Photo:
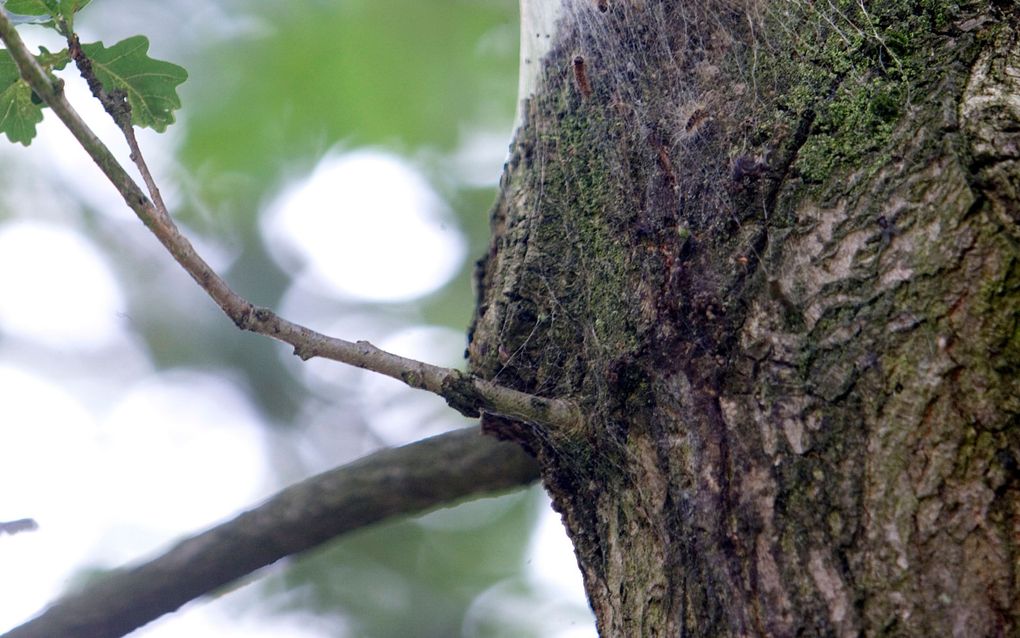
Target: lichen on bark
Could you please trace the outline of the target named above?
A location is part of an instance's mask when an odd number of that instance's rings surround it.
[[[483,416],[486,429],[521,443],[540,459],[547,486],[572,538],[603,635],[938,635],[1018,631],[1020,408],[1020,288],[1015,187],[1019,146],[1007,115],[1016,106],[1016,7],[941,1],[872,3],[715,0],[695,6],[663,0],[610,0],[604,13],[595,3],[567,0],[538,91],[527,103],[493,213],[493,242],[480,270],[478,307],[469,350],[474,373],[541,396],[572,398],[582,405],[585,426],[565,432]]]

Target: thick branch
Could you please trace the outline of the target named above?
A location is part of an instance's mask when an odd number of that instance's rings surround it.
[[[8,632],[1,638],[111,638],[121,636],[189,602],[280,559],[312,549],[340,535],[391,517],[414,513],[471,496],[490,494],[534,482],[538,477],[537,465],[519,447],[482,436],[476,427],[433,437],[399,448],[379,452],[343,467],[312,477],[279,493],[265,504],[219,526],[179,543],[159,558],[139,566],[110,574],[81,592],[61,598],[40,616]]]
[[[462,373],[454,369],[440,367],[397,356],[379,349],[364,341],[352,342],[327,336],[286,320],[267,309],[257,307],[235,292],[200,256],[164,208],[155,205],[127,173],[103,142],[98,139],[65,98],[60,80],[48,76],[25,45],[4,10],[0,8],[0,38],[15,61],[24,80],[57,115],[119,192],[127,204],[180,264],[238,327],[280,340],[294,347],[294,353],[303,358],[323,357],[383,374],[444,397],[450,405],[465,415],[474,416],[486,412],[552,428],[576,429],[580,421],[580,412],[574,404],[563,400],[542,398],[503,387]]]

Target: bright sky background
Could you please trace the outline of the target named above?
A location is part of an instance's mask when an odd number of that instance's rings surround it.
[[[56,169],[29,174],[23,190],[2,194],[17,215],[0,223],[0,483],[5,487],[0,504],[0,520],[34,517],[40,530],[0,538],[0,632],[25,621],[62,590],[71,576],[85,567],[112,567],[155,553],[183,534],[198,531],[260,501],[281,486],[254,483],[249,477],[271,476],[266,463],[269,432],[244,392],[226,370],[157,370],[125,317],[125,299],[106,254],[76,229],[78,200],[112,216],[128,218],[129,212],[50,114],[30,150],[0,142],[0,162],[61,159]],[[381,303],[404,302],[427,294],[449,281],[467,257],[466,243],[442,199],[413,165],[379,149],[337,149],[330,151],[308,175],[286,186],[268,206],[262,230],[275,260],[296,278],[282,310],[298,320],[308,311],[307,293]],[[361,387],[372,430],[385,444],[402,444],[455,425],[443,401],[384,378],[318,360],[302,365],[281,348],[313,388]],[[571,620],[545,634],[566,638],[594,635],[593,628],[564,610],[585,604],[574,555],[556,514],[546,507],[530,549],[528,577],[547,595],[546,608],[523,610],[536,620],[559,615]],[[239,616],[230,600],[254,594],[243,588],[214,602],[190,606],[135,635],[154,637],[311,637],[335,635],[336,626],[320,627],[316,618]],[[344,336],[370,339],[401,354],[439,363],[457,363],[463,348],[463,334],[445,328],[384,322],[355,316],[322,327]],[[475,604],[480,613],[486,605],[519,615],[512,582],[482,595]],[[141,135],[158,174],[171,154],[174,129],[168,136]],[[477,173],[480,138],[489,144],[491,135],[468,137],[461,153]],[[84,109],[106,139],[116,139],[112,127],[93,106]],[[488,157],[493,182],[502,161],[503,142]],[[69,85],[72,100],[87,106],[80,87]],[[484,635],[468,618],[463,636]],[[317,446],[313,426],[307,454],[314,456]],[[230,260],[213,246],[213,264]],[[94,368],[116,359],[117,370]],[[176,195],[171,183],[166,191],[172,205]],[[322,441],[337,436],[322,427]],[[154,255],[161,249],[154,240],[148,246]]]

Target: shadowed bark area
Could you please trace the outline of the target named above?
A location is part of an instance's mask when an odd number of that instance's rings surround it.
[[[539,88],[526,107],[493,213],[493,242],[479,270],[479,301],[469,351],[474,372],[523,391],[581,402],[585,417],[579,429],[543,429],[486,415],[485,429],[521,444],[539,458],[547,485],[571,535],[601,632],[604,636],[1015,635],[1020,629],[1020,181],[1020,56],[1014,5],[1008,3],[724,1],[681,3],[658,0],[593,2],[568,0]]]

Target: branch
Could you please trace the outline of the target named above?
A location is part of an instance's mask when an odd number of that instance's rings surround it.
[[[128,205],[177,261],[239,328],[267,336],[291,345],[295,354],[303,359],[322,357],[369,370],[400,380],[412,387],[429,391],[445,398],[450,406],[467,416],[474,417],[484,412],[555,429],[578,429],[581,422],[580,411],[574,403],[566,400],[545,398],[513,390],[450,368],[445,368],[398,356],[380,349],[365,341],[352,342],[327,336],[282,318],[269,309],[257,307],[238,294],[205,262],[178,228],[165,208],[154,204],[127,173],[104,143],[95,135],[65,98],[61,81],[48,75],[24,44],[5,11],[0,7],[0,38],[17,65],[22,78],[57,115],[118,191]],[[137,145],[132,148],[132,156],[137,156]]]
[[[139,146],[131,120],[131,107],[126,95],[121,91],[107,92],[96,75],[91,60],[83,51],[77,34],[73,32],[65,20],[61,19],[58,22],[58,29],[66,38],[69,56],[75,63],[93,95],[101,104],[121,131],[130,150],[130,156],[141,176],[155,208],[161,215],[169,217],[170,215],[156,183],[150,171]]]
[[[202,595],[207,594],[284,557],[308,551],[340,535],[397,515],[411,514],[467,497],[490,494],[534,482],[538,477],[537,465],[518,446],[482,436],[477,428],[468,428],[423,440],[403,447],[381,451],[355,462],[311,478],[286,489],[261,506],[223,524],[181,542],[161,556],[145,564],[112,573],[88,586],[86,590],[60,598],[38,617],[4,634],[1,638],[114,638],[124,635]]]
[[[39,527],[35,519],[27,518],[26,518],[5,522],[0,522],[0,535],[7,534],[11,535],[26,531],[34,531]]]

